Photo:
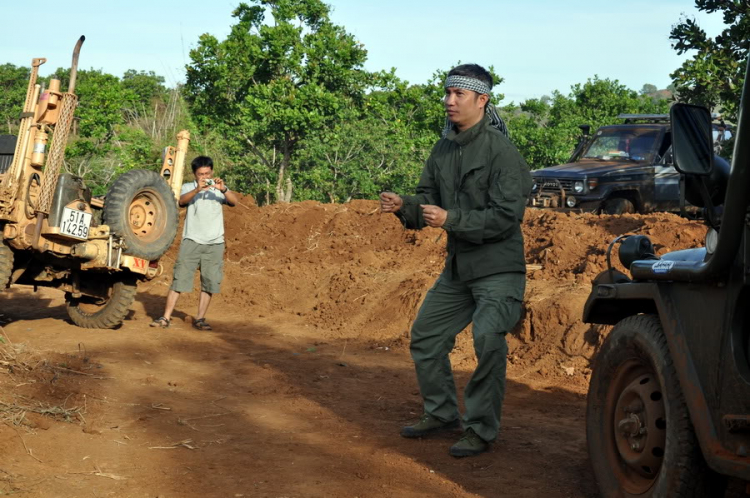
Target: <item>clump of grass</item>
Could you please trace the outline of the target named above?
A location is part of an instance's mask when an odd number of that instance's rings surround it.
[[[82,408],[78,407],[67,408],[64,406],[55,406],[48,404],[39,402],[35,402],[21,398],[29,404],[22,405],[16,402],[6,403],[0,399],[0,420],[16,426],[23,425],[25,417],[28,412],[34,413],[71,423],[75,421],[85,422]]]
[[[26,420],[26,413],[34,413],[57,420],[71,423],[76,421],[85,423],[84,415],[85,407],[73,406],[67,407],[69,395],[61,405],[27,398],[14,392],[18,387],[28,384],[35,384],[40,380],[50,385],[55,383],[62,374],[93,375],[69,368],[70,364],[79,360],[85,364],[89,362],[85,355],[85,349],[80,347],[81,358],[71,358],[72,361],[60,362],[56,364],[34,351],[29,350],[24,344],[14,344],[0,325],[0,373],[8,374],[14,378],[14,386],[7,391],[0,389],[0,421],[14,426],[29,425]],[[8,396],[10,400],[1,398]]]

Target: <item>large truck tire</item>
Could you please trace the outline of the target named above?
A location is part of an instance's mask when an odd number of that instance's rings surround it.
[[[702,456],[659,318],[653,315],[638,315],[623,319],[613,329],[603,344],[594,364],[587,400],[587,440],[590,458],[601,495],[610,498],[636,498],[680,497],[691,498],[723,495],[722,479],[709,469]]]
[[[106,195],[102,221],[110,227],[111,232],[122,237],[125,245],[124,253],[151,261],[156,260],[168,250],[175,238],[179,221],[176,201],[171,189],[161,176],[155,172],[144,170],[131,170],[120,176]]]
[[[605,201],[603,208],[603,213],[611,215],[619,215],[629,213],[635,213],[635,208],[633,204],[629,199],[621,198],[612,198]]]
[[[4,290],[9,286],[13,268],[14,255],[11,249],[0,240],[0,291]]]
[[[71,297],[67,298],[67,312],[73,323],[83,328],[92,328],[109,329],[114,328],[121,324],[127,315],[135,298],[137,289],[137,281],[132,275],[118,280],[112,280],[108,287],[108,299],[97,299],[85,296],[77,299]]]

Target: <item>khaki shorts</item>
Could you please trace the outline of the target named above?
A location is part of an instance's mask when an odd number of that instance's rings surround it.
[[[200,268],[201,291],[211,294],[216,294],[220,292],[220,285],[223,278],[224,243],[216,244],[199,244],[189,239],[183,239],[180,248],[173,272],[173,280],[171,289],[179,293],[186,293],[193,291],[194,272]]]

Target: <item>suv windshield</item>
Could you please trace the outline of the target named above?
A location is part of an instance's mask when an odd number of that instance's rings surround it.
[[[611,128],[600,130],[582,157],[587,158],[606,160],[614,160],[619,159],[637,161],[650,161],[655,150],[656,140],[659,135],[659,130],[651,128],[631,128],[625,129]]]

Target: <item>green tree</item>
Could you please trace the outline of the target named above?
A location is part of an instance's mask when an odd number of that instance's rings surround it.
[[[425,84],[410,85],[407,81],[401,80],[395,75],[395,71],[375,73],[371,81],[372,91],[368,93],[366,113],[375,112],[394,122],[403,121],[415,132],[432,132],[436,141],[446,124],[446,117],[443,99],[445,94],[443,83],[449,70],[437,70]],[[493,88],[497,88],[505,80],[494,72],[494,68],[491,65],[488,69],[493,78],[494,83]],[[504,94],[493,91],[490,97],[492,102],[497,105],[504,98]]]
[[[82,137],[96,139],[103,143],[108,142],[115,132],[115,127],[124,123],[123,108],[130,106],[138,100],[135,93],[123,87],[120,80],[116,76],[97,70],[79,71],[76,90],[80,104],[76,112],[78,120],[78,134]]]
[[[161,148],[167,143],[160,143],[162,136],[154,137],[153,132],[165,109],[176,116],[178,109],[160,100],[169,96],[151,85],[151,93],[144,81],[150,79],[161,81],[151,73],[139,73],[129,70],[130,78],[122,79],[99,70],[79,70],[75,91],[79,104],[76,110],[73,130],[66,152],[66,169],[70,172],[83,177],[96,195],[102,195],[106,193],[111,183],[120,175],[134,168],[158,169]],[[156,105],[157,111],[151,112],[149,124],[138,119],[137,108],[149,94]],[[69,81],[69,69],[58,69],[56,75],[60,80],[63,91],[67,90]],[[174,131],[168,142],[174,143]],[[144,84],[132,85],[137,80]],[[160,125],[158,132],[164,130]]]
[[[114,134],[115,127],[125,123],[125,116],[124,109],[132,107],[138,98],[135,92],[124,87],[120,78],[102,71],[93,69],[89,70],[78,70],[75,91],[78,97],[78,106],[75,113],[74,133],[83,138],[91,139],[100,144],[107,144]],[[70,69],[58,68],[54,76],[60,79],[62,92],[68,91],[70,75]]]
[[[549,103],[535,99],[527,100],[519,106],[508,106],[503,111],[507,118],[512,140],[533,169],[564,163],[569,157],[574,148],[581,133],[579,126],[587,123],[594,130],[601,126],[616,123],[618,115],[624,113],[667,113],[669,106],[669,101],[640,95],[615,80],[601,79],[596,76],[583,84],[574,84],[567,96],[555,90]]]
[[[552,108],[552,103],[546,103],[539,99],[530,99],[518,105],[505,106],[502,111],[508,126],[512,141],[532,168],[537,168],[557,164],[564,161],[570,155],[577,133],[575,118],[571,118],[569,123],[558,119],[554,123],[550,121],[550,112]],[[559,102],[561,96],[552,96]]]
[[[313,199],[325,202],[346,202],[354,198],[371,198],[377,195],[382,186],[417,179],[409,177],[409,151],[403,148],[409,142],[397,139],[394,127],[375,117],[359,119],[342,120],[326,133],[308,137],[304,142],[298,158],[301,173],[298,190],[301,198]]]
[[[165,80],[164,77],[157,75],[152,71],[139,71],[132,69],[128,69],[124,74],[122,78],[122,88],[133,92],[139,102],[149,104],[156,99],[161,101],[165,100],[167,91],[164,85]]]
[[[412,191],[417,182],[425,160],[438,136],[437,132],[411,126],[412,122],[395,116],[398,108],[387,106],[380,108],[377,103],[366,102],[365,107],[370,111],[359,116],[344,116],[331,128],[309,136],[303,141],[298,160],[300,175],[298,193],[301,198],[318,200],[326,202],[345,202],[355,198],[374,198],[383,190],[406,192]],[[403,112],[407,114],[415,110],[411,109]]]
[[[644,84],[642,88],[639,93],[644,96],[649,96],[658,92],[658,88],[655,85],[651,84]]]
[[[750,36],[750,4],[745,1],[707,0],[694,0],[698,10],[708,13],[721,13],[726,27],[720,34],[713,38],[709,37],[694,18],[684,17],[672,27],[670,38],[673,42],[673,48],[681,55],[693,49],[696,53],[671,74],[679,101],[705,105],[711,109],[720,108],[725,118],[736,121],[744,78],[744,73],[748,56],[748,46],[747,41]]]
[[[16,66],[12,64],[4,64],[0,66],[0,123],[4,127],[8,127],[2,132],[7,133],[12,133],[16,131],[20,118],[19,117],[25,101],[30,69],[26,67]]]
[[[252,154],[275,175],[275,200],[290,202],[292,195],[291,169],[301,143],[312,130],[335,126],[342,110],[362,104],[368,74],[361,68],[367,56],[364,47],[342,28],[329,20],[329,6],[318,0],[254,0],[251,4],[241,3],[232,14],[237,20],[226,40],[220,42],[210,34],[201,35],[198,47],[190,52],[191,62],[187,67],[186,96],[197,124],[202,130],[217,129],[226,137],[244,145],[240,154]],[[273,17],[272,23],[266,22],[267,12]]]
[[[375,198],[380,191],[390,190],[402,193],[412,192],[422,171],[424,163],[445,125],[445,112],[443,103],[445,71],[436,71],[427,83],[412,85],[396,76],[394,71],[373,73],[370,90],[366,93],[363,107],[343,110],[335,126],[312,132],[301,144],[301,150],[296,165],[300,172],[297,190],[298,197],[333,202],[344,202],[354,198]],[[502,94],[494,93],[491,98],[496,102],[502,99]],[[492,73],[497,85],[503,79]]]
[[[163,85],[165,79],[150,72],[128,70],[122,79],[99,70],[79,70],[76,89],[79,104],[75,112],[74,124],[66,152],[66,167],[68,171],[83,176],[96,195],[105,194],[109,185],[118,175],[132,168],[158,168],[161,148],[168,144],[173,144],[177,129],[190,126],[179,91],[166,91]],[[30,69],[9,64],[0,65],[0,122],[9,132],[17,132],[20,112],[24,103]],[[60,79],[62,92],[68,91],[70,69],[59,67],[53,76],[39,78],[37,83],[48,88],[51,77]]]

